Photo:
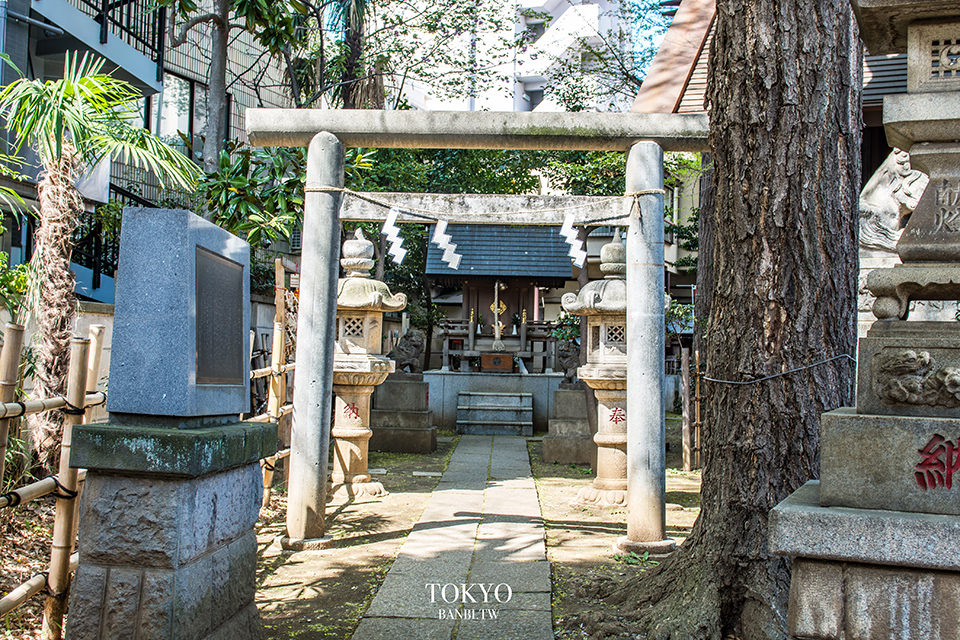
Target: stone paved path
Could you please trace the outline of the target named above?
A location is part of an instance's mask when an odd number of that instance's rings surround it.
[[[532,478],[525,439],[518,437],[491,436],[463,436],[421,517],[409,535],[385,579],[353,635],[353,640],[449,640],[455,632],[457,640],[552,640],[550,567],[545,554],[544,530],[536,487]],[[480,585],[488,586],[486,601]],[[463,597],[463,585],[467,585],[469,596]]]

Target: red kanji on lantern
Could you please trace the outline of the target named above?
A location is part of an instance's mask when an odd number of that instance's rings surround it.
[[[923,459],[915,466],[915,477],[917,485],[923,490],[938,488],[952,489],[952,475],[960,469],[960,448],[954,442],[946,440],[942,435],[934,434],[924,448],[917,450]]]
[[[345,417],[354,419],[359,420],[360,418],[359,409],[355,403],[345,404],[343,412]]]
[[[625,411],[620,407],[614,407],[610,414],[610,420],[615,424],[620,424],[626,420]]]

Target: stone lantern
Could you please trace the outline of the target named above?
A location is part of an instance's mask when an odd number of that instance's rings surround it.
[[[627,483],[626,363],[626,315],[625,248],[617,231],[612,241],[601,248],[601,270],[605,275],[604,279],[590,282],[576,294],[567,292],[561,300],[565,312],[587,317],[586,330],[581,329],[581,338],[587,353],[587,364],[577,369],[578,377],[594,390],[598,405],[598,431],[593,438],[597,446],[597,475],[591,486],[582,488],[576,499],[577,503],[610,506],[625,506]]]
[[[876,298],[872,308],[876,319],[858,343],[856,404],[821,414],[820,481],[809,481],[770,511],[770,552],[793,558],[787,624],[789,636],[833,640],[857,638],[958,638],[957,597],[960,580],[960,488],[954,477],[960,470],[960,325],[955,321],[926,321],[910,317],[916,302],[960,299],[960,5],[955,0],[853,0],[864,44],[873,55],[907,52],[907,92],[884,97],[883,118],[888,145],[909,151],[911,164],[930,178],[895,247],[903,263],[869,272],[865,286]]]
[[[373,481],[368,472],[368,443],[372,433],[370,426],[371,396],[376,386],[382,383],[395,368],[395,363],[382,354],[382,317],[384,312],[402,310],[406,305],[406,296],[402,293],[394,295],[383,282],[371,278],[369,273],[374,265],[374,247],[358,228],[353,238],[344,242],[340,262],[346,273],[338,282],[337,315],[333,381],[333,390],[336,397],[334,423],[331,433],[334,440],[334,457],[331,477],[334,497],[377,497],[386,493],[381,483]]]

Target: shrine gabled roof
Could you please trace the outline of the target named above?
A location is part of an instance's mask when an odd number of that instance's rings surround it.
[[[426,274],[433,276],[500,276],[504,277],[521,276],[572,279],[572,267],[568,246],[556,226],[461,225],[450,224],[447,228],[447,233],[452,236],[451,242],[457,245],[457,253],[463,256],[458,270],[451,269],[441,258],[443,252],[430,242],[426,263]]]

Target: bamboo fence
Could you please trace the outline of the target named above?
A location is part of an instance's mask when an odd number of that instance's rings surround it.
[[[694,357],[694,395],[691,399],[690,360],[690,349],[684,346],[681,351],[682,410],[682,445],[683,467],[686,472],[701,467],[701,429],[702,425],[701,414],[701,378],[699,350],[695,350]],[[691,412],[691,400],[694,406]]]
[[[248,421],[263,422],[277,422],[279,427],[280,419],[293,411],[293,404],[284,404],[287,394],[287,373],[295,370],[295,363],[285,361],[289,348],[286,329],[287,319],[287,273],[300,274],[297,265],[277,257],[275,261],[275,314],[272,341],[271,358],[271,366],[250,371],[251,380],[270,376],[267,413],[252,417]],[[262,507],[268,506],[271,499],[276,465],[277,461],[288,457],[291,451],[288,446],[273,455],[262,460],[263,486]]]
[[[45,589],[47,591],[41,632],[43,640],[59,640],[62,636],[62,629],[71,575],[78,565],[78,554],[74,551],[78,520],[78,506],[86,471],[70,468],[70,454],[73,427],[88,420],[89,408],[106,402],[106,393],[95,391],[100,370],[104,326],[92,325],[88,338],[75,337],[71,340],[66,396],[18,402],[12,401],[19,378],[19,365],[24,327],[7,322],[0,356],[0,461],[5,457],[10,419],[53,410],[64,410],[64,420],[58,473],[0,496],[0,508],[12,507],[52,494],[56,496],[53,537],[48,571],[35,575],[0,599],[0,615],[6,615]]]

